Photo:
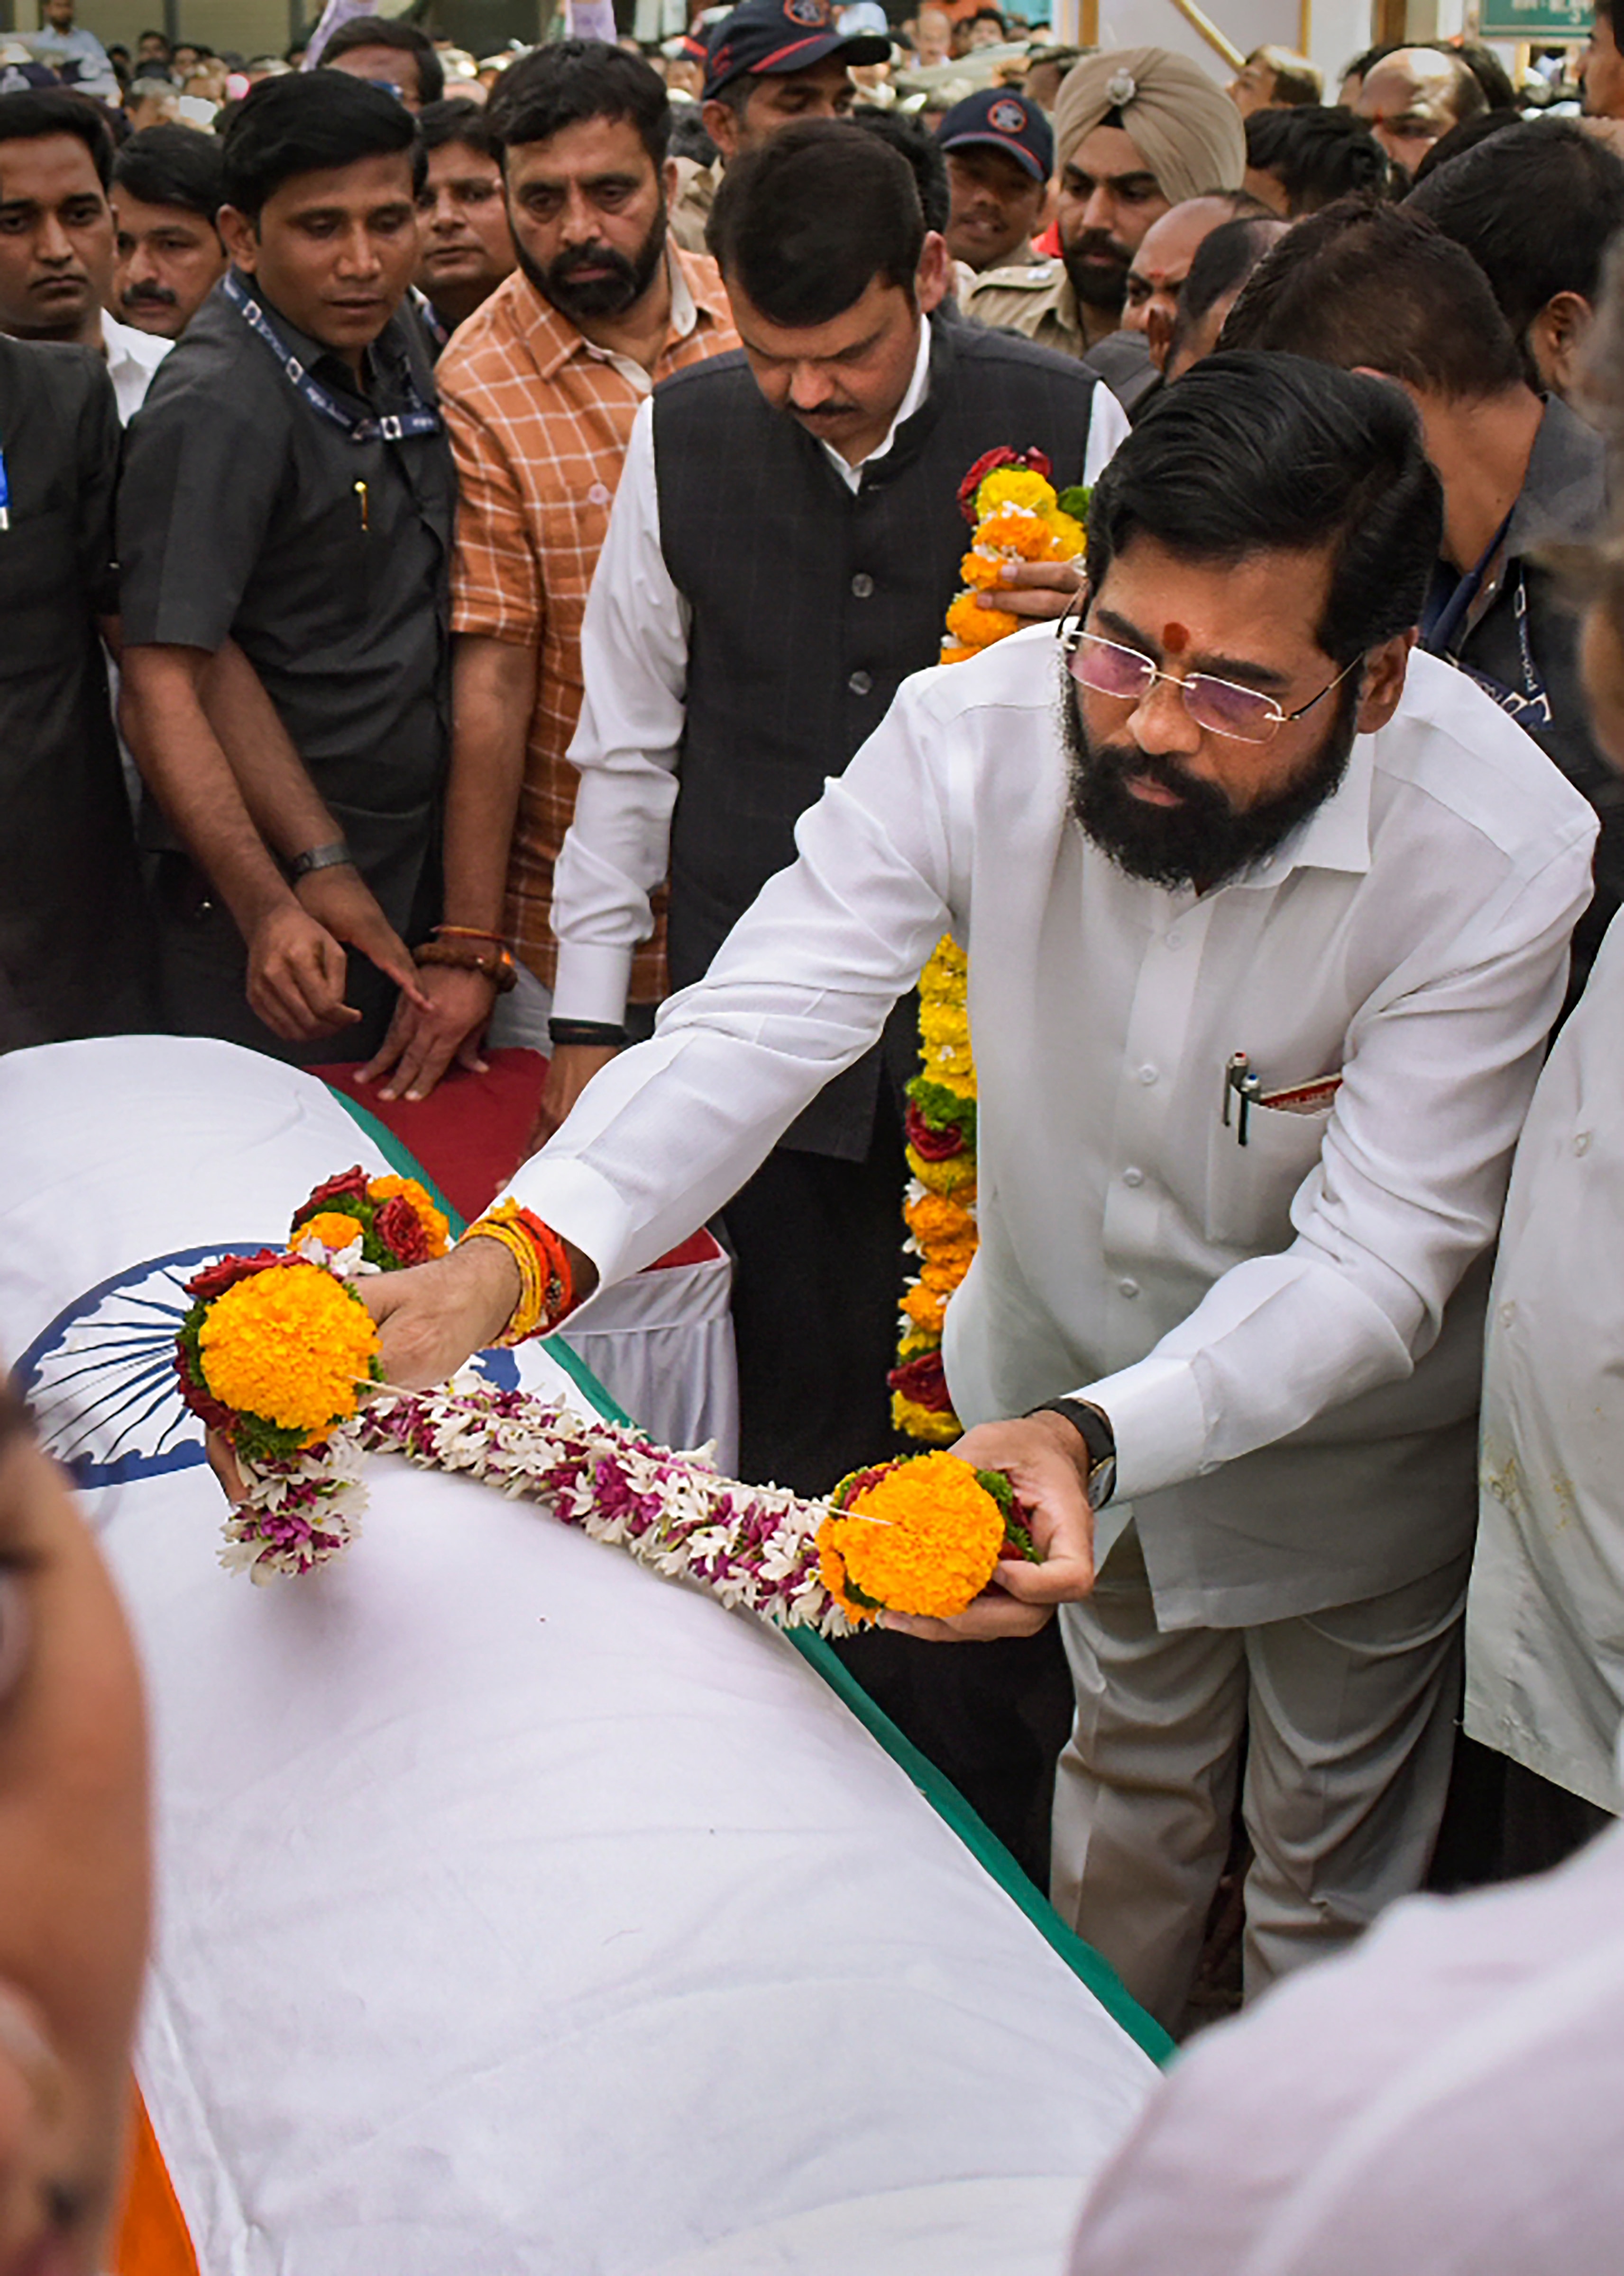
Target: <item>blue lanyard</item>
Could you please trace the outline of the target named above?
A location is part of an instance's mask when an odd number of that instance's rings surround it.
[[[3,449],[0,449],[0,534],[9,530],[9,507],[10,502],[9,482]]]
[[[254,332],[274,352],[289,382],[316,413],[344,428],[353,444],[366,444],[376,440],[394,441],[441,432],[443,423],[439,413],[421,398],[408,376],[406,381],[408,406],[398,413],[355,417],[333,397],[289,350],[259,304],[247,293],[235,270],[227,270],[221,288]]]

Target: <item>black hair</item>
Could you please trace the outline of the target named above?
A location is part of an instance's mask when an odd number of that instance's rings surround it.
[[[166,33],[156,27],[150,27],[139,32],[137,41],[137,47],[146,41],[154,40],[161,42],[166,53],[172,52],[171,44]]]
[[[1430,145],[1416,166],[1412,186],[1417,186],[1441,168],[1487,140],[1522,122],[1523,113],[1516,108],[1484,110],[1453,125]]]
[[[414,192],[426,176],[426,157],[418,144],[413,115],[382,88],[348,73],[317,71],[266,79],[254,86],[236,107],[222,139],[225,201],[256,223],[265,201],[286,181],[300,174],[345,166],[363,158],[401,152],[411,156]]]
[[[1279,231],[1286,225],[1278,216],[1264,212],[1245,215],[1223,224],[1209,233],[1195,251],[1177,302],[1167,358],[1171,369],[1190,336],[1220,300],[1236,290],[1276,241]]]
[[[183,125],[161,123],[134,133],[118,154],[113,168],[113,184],[145,204],[180,209],[213,223],[224,199],[223,156],[216,139]]]
[[[498,81],[488,105],[491,122],[505,148],[546,141],[564,128],[595,118],[630,121],[657,172],[667,156],[672,110],[664,81],[646,59],[607,42],[570,38],[541,46],[510,66]]]
[[[1206,359],[1150,404],[1097,481],[1089,506],[1088,553],[1090,581],[1097,591],[1116,556],[1141,532],[1181,559],[1226,566],[1271,552],[1332,550],[1332,573],[1316,640],[1325,655],[1341,665],[1416,625],[1442,535],[1442,494],[1408,400],[1386,383],[1290,356],[1225,353]]]
[[[937,137],[914,118],[864,105],[853,112],[851,123],[894,148],[911,167],[927,231],[945,232],[951,211],[951,192],[945,155]]]
[[[1343,67],[1339,82],[1339,86],[1350,76],[1357,76],[1362,81],[1378,63],[1399,50],[1401,42],[1377,43],[1362,52]]]
[[[826,323],[855,304],[877,277],[912,296],[925,231],[924,216],[911,167],[897,151],[847,121],[818,120],[783,128],[760,148],[734,160],[726,169],[708,220],[706,244],[727,277],[736,278],[748,299],[771,322],[788,329]]]
[[[1599,296],[1603,262],[1609,242],[1624,224],[1624,164],[1611,148],[1571,120],[1558,118],[1522,122],[1494,138],[1492,148],[1470,150],[1416,186],[1405,209],[1423,216],[1469,254],[1482,270],[1508,326],[1520,342],[1549,301],[1560,292],[1576,292],[1594,306]]]
[[[1366,122],[1349,110],[1324,105],[1255,110],[1244,121],[1248,168],[1274,176],[1286,194],[1289,218],[1317,211],[1347,194],[1382,194],[1390,187],[1391,170],[1387,156]]]
[[[668,148],[669,156],[686,158],[702,167],[708,168],[717,163],[721,153],[704,125],[702,104],[693,102],[672,104],[672,119]]]
[[[318,61],[319,67],[327,68],[341,55],[366,48],[385,47],[414,57],[417,64],[419,102],[425,106],[442,98],[444,86],[444,67],[430,39],[414,24],[375,16],[362,16],[344,21],[324,42]]]
[[[1614,29],[1614,13],[1613,0],[1592,0],[1591,11],[1593,19],[1605,21],[1611,34]]]
[[[418,138],[425,155],[453,143],[463,144],[499,165],[502,158],[503,141],[485,107],[465,97],[452,97],[424,106],[417,119]]]
[[[103,191],[110,185],[115,147],[111,130],[100,106],[64,90],[32,89],[0,95],[0,142],[40,139],[66,133],[80,140],[89,152]]]
[[[970,19],[972,24],[983,21],[992,21],[998,24],[1001,31],[1006,29],[1006,19],[1002,11],[995,6],[984,4],[975,9]]]
[[[1524,383],[1522,355],[1477,263],[1430,221],[1406,208],[1349,199],[1297,223],[1253,273],[1226,322],[1221,345],[1226,348],[1279,350],[1351,369],[1362,365],[1447,400],[1483,400]]]
[[[1453,55],[1471,72],[1483,95],[1484,108],[1494,110],[1516,108],[1516,93],[1511,79],[1503,64],[1490,48],[1481,42],[1463,40],[1457,43],[1436,42],[1439,51]]]

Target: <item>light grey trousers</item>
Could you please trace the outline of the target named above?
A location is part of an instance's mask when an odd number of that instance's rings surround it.
[[[1244,1740],[1243,1818],[1256,1855],[1246,1884],[1245,1993],[1248,1999],[1290,1969],[1346,1946],[1385,1904],[1420,1887],[1438,1834],[1453,1751],[1468,1558],[1379,1598],[1247,1628],[1158,1631],[1137,1533],[1131,1525],[1111,1551],[1091,1597],[1059,1615],[1077,1700],[1074,1730],[1059,1764],[1053,1823],[1052,1897],[1059,1912],[1115,1967],[1134,1996],[1172,2032],[1179,2030],[1197,1965],[1208,1913],[1227,1853]]]

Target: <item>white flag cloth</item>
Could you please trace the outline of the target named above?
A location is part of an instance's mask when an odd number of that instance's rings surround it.
[[[362,1536],[345,1559],[305,1581],[257,1589],[216,1565],[220,1498],[205,1469],[173,1465],[195,1426],[164,1436],[154,1359],[186,1253],[271,1239],[315,1180],[357,1158],[385,1167],[318,1081],[224,1045],[145,1038],[54,1047],[0,1060],[0,1338],[19,1356],[58,1445],[87,1444],[95,1469],[87,1499],[138,1628],[156,1724],[161,1924],[139,2049],[139,2077],[202,2267],[253,2276],[1054,2276],[1084,2183],[1132,2124],[1156,2076],[1151,2064],[806,1662],[781,1637],[478,1485],[377,1461]],[[123,1423],[95,1371],[106,1347],[122,1367]],[[527,1352],[525,1371],[542,1384],[554,1362]]]

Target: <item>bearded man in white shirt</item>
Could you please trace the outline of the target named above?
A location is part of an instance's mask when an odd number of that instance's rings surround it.
[[[1029,1632],[1059,1604],[1079,1707],[1056,1794],[1056,1902],[1162,2021],[1180,2024],[1245,1764],[1248,1990],[1350,1940],[1383,1904],[1419,1885],[1434,1840],[1452,1744],[1462,1596],[1470,1547],[1483,1275],[1514,1145],[1566,980],[1568,934],[1587,898],[1594,816],[1533,743],[1467,679],[1411,646],[1440,527],[1440,497],[1408,404],[1385,383],[1279,355],[1210,358],[1157,401],[1099,480],[1090,518],[1091,588],[1081,622],[1020,633],[975,662],[918,675],[797,831],[798,861],[768,884],[700,982],[664,1007],[655,1037],[609,1066],[513,1190],[570,1245],[578,1294],[638,1269],[732,1193],[809,1096],[869,1045],[945,923],[967,943],[979,1089],[980,1255],[948,1311],[945,1361],[968,1460],[1006,1468],[1035,1510],[1042,1564],[1011,1564],[948,1635]],[[518,1269],[497,1243],[476,1240],[445,1262],[369,1285],[391,1381],[434,1381],[504,1327],[520,1298]]]

